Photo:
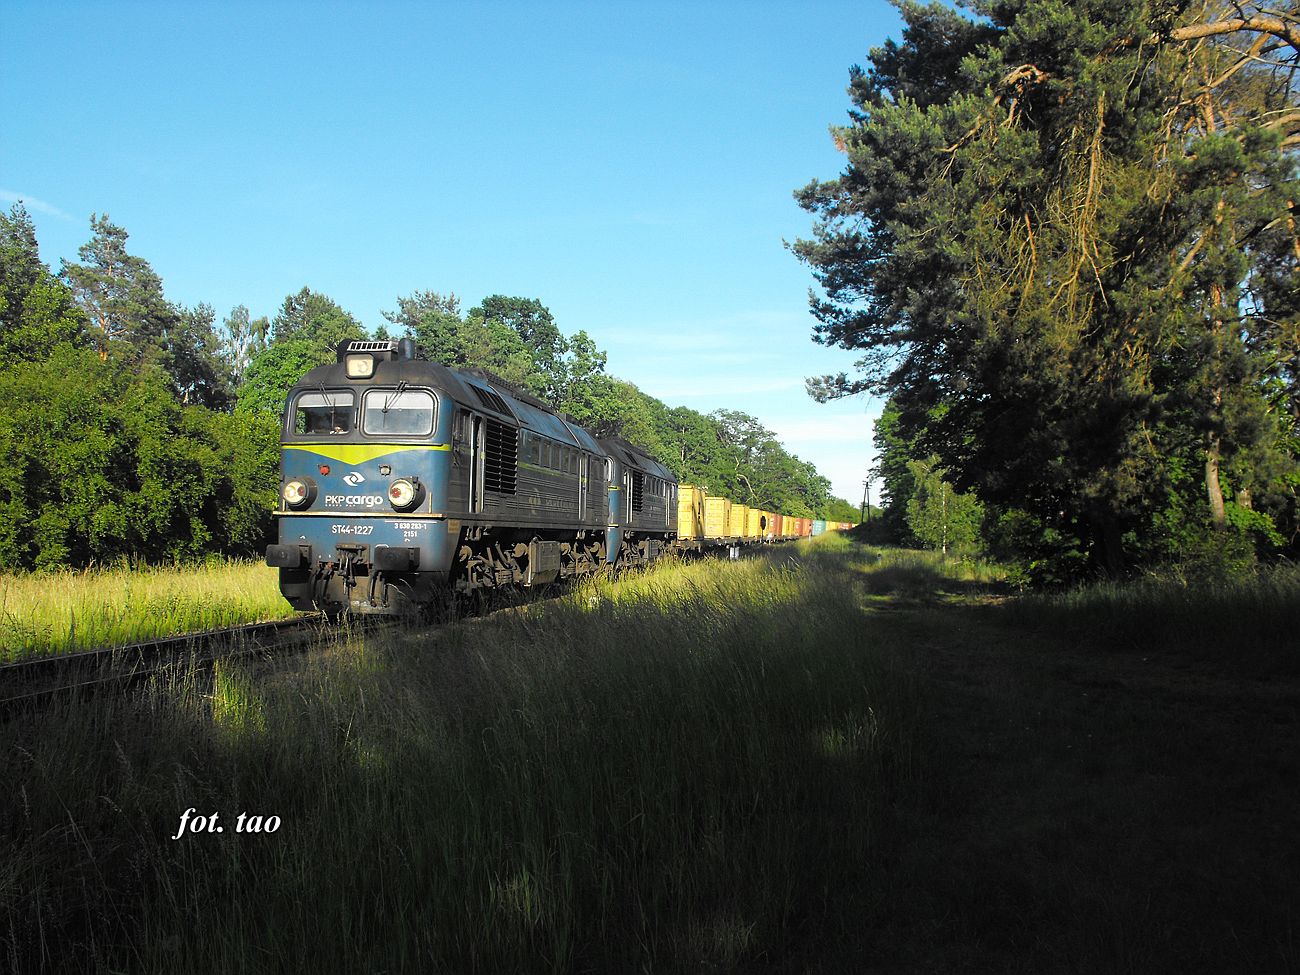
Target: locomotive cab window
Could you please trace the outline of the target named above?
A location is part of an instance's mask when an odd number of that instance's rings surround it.
[[[432,434],[434,422],[434,398],[431,393],[421,390],[369,390],[365,396],[362,425],[363,432],[369,435],[426,436]]]
[[[300,435],[324,435],[345,434],[351,432],[355,400],[352,391],[329,392],[307,391],[298,395],[293,408],[293,433]]]

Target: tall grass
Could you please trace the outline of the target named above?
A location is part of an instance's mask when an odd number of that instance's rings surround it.
[[[1005,567],[973,557],[947,555],[933,551],[865,546],[840,533],[818,537],[819,544],[811,551],[825,557],[847,556],[846,567],[855,570],[869,593],[904,599],[918,599],[932,601],[946,594],[986,592],[1005,588],[1007,573]]]
[[[20,575],[0,575],[0,660],[121,644],[158,637],[290,616],[293,612],[279,592],[277,570],[260,564],[243,561],[183,567],[156,567],[96,569]]]
[[[862,920],[834,894],[869,870],[877,813],[898,781],[912,775],[919,720],[913,684],[888,665],[888,651],[873,643],[852,588],[840,585],[844,556],[807,544],[794,554],[738,563],[671,564],[624,580],[590,579],[559,600],[441,629],[346,640],[271,678],[223,669],[212,686],[157,687],[137,706],[103,699],[7,729],[0,774],[18,800],[3,810],[0,835],[10,837],[0,873],[0,938],[9,964],[203,972],[310,971],[695,971],[773,966],[856,929]],[[182,811],[220,812],[226,831],[171,840]],[[273,835],[236,835],[233,824],[239,811],[282,817]]]
[[[1164,650],[1263,667],[1272,671],[1300,673],[1300,566],[1262,566],[1244,574],[1188,575],[1170,571],[1129,580],[1097,582],[1065,592],[1029,595],[1001,609],[1015,624],[1049,631],[1090,641],[1098,639],[1137,650]]]

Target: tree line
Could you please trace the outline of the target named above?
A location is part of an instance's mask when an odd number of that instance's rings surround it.
[[[56,273],[40,260],[34,224],[21,203],[0,216],[0,421],[0,537],[12,567],[41,569],[124,561],[166,561],[217,555],[254,555],[268,542],[278,495],[279,418],[288,389],[309,369],[334,360],[337,343],[345,339],[413,337],[422,356],[456,366],[483,368],[569,414],[601,435],[620,435],[646,448],[684,480],[756,506],[801,515],[844,519],[852,506],[829,495],[829,480],[789,453],[755,417],[731,410],[707,414],[668,406],[607,372],[607,357],[585,332],[563,336],[548,309],[537,299],[491,295],[464,312],[456,295],[419,290],[398,299],[373,333],[325,294],[305,288],[287,296],[274,316],[255,317],[241,304],[220,321],[210,304],[185,308],[166,299],[161,278],[148,262],[127,249],[128,233],[105,216],[92,215],[90,240]]]
[[[916,509],[956,498],[967,540],[1016,563],[1031,578],[1049,582],[1180,559],[1230,565],[1297,550],[1300,473],[1300,241],[1294,149],[1300,142],[1300,112],[1295,85],[1300,27],[1292,2],[1280,6],[1176,0],[980,0],[960,9],[900,2],[905,29],[850,71],[850,122],[833,130],[848,163],[839,178],[802,187],[796,198],[816,219],[811,237],[791,245],[822,286],[811,302],[819,341],[861,351],[858,373],[810,379],[811,394],[824,399],[870,391],[887,400],[876,434],[888,518],[897,537],[934,536]]]

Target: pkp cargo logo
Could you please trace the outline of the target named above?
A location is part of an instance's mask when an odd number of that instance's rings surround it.
[[[343,481],[350,486],[354,487],[363,482],[365,479],[362,474],[356,471],[353,471],[343,477]]]

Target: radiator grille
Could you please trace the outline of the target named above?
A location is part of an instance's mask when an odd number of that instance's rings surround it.
[[[486,490],[513,495],[516,491],[518,452],[518,430],[486,417],[486,435],[484,465],[484,486]]]
[[[644,480],[644,474],[638,471],[631,472],[632,486],[631,510],[635,512],[640,512],[643,508]]]
[[[502,397],[494,391],[474,384],[468,384],[483,405],[501,414],[508,416],[512,415]]]

